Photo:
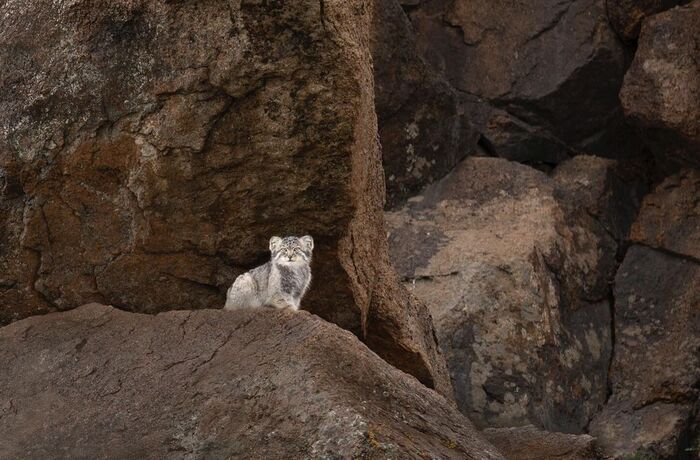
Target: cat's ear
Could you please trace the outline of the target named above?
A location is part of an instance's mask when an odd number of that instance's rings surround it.
[[[300,240],[304,249],[309,252],[313,251],[314,245],[313,239],[311,236],[307,235],[300,238]]]
[[[279,249],[282,242],[281,238],[277,236],[272,236],[269,242],[269,248],[271,252],[275,252]]]

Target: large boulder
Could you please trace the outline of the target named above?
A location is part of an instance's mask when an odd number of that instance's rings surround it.
[[[687,0],[606,0],[608,15],[611,25],[621,38],[626,41],[631,41],[637,39],[644,19],[683,3],[687,3]]]
[[[446,399],[380,359],[351,334],[308,313],[262,309],[258,310],[170,312],[154,316],[126,312],[93,303],[67,312],[25,319],[0,329],[0,358],[4,364],[0,379],[0,421],[2,458],[42,458],[65,457],[96,458],[413,458],[498,459],[503,458]]]
[[[628,251],[615,279],[614,297],[615,350],[610,370],[611,395],[605,408],[592,421],[590,429],[609,458],[628,458],[633,455],[645,455],[663,459],[682,458],[692,451],[700,431],[694,421],[700,407],[700,261],[696,257],[700,235],[698,199],[700,195],[700,172],[694,171],[669,178],[646,197],[631,235],[633,244]]]
[[[535,169],[501,159],[468,157],[451,175],[411,200],[404,209],[387,213],[392,259],[410,290],[429,304],[449,367],[459,407],[479,426],[511,426],[531,424],[555,431],[581,432],[606,399],[608,366],[611,348],[609,279],[613,278],[618,241],[611,235],[625,235],[640,198],[616,190],[625,188],[615,161],[582,156],[562,165],[550,178]],[[604,207],[611,196],[621,197],[620,212],[610,212]]]
[[[635,58],[625,77],[620,96],[625,113],[638,127],[641,135],[656,157],[661,170],[667,173],[674,172],[682,167],[700,167],[700,61],[696,58],[700,53],[700,46],[697,42],[697,37],[700,33],[700,1],[695,1],[688,6],[675,8],[647,19],[643,25]]]
[[[313,287],[302,306],[377,344],[376,352],[448,395],[449,385],[433,336],[428,312],[401,288],[389,265],[382,216],[384,187],[374,110],[372,63],[369,51],[370,3],[337,1],[258,2],[109,0],[61,2],[21,0],[0,21],[0,61],[0,166],[3,182],[0,252],[0,320],[5,323],[34,313],[69,309],[93,300],[140,312],[222,306],[226,287],[242,272],[266,260],[268,238],[281,234],[312,234],[316,241]]]
[[[396,0],[375,0],[371,42],[374,66],[375,100],[387,189],[387,207],[393,207],[428,184],[443,177],[462,159],[475,150],[478,134],[471,128],[457,93],[424,59],[417,48],[411,24]]]
[[[468,112],[484,136],[484,143],[493,155],[519,161],[557,163],[582,150],[615,158],[637,154],[636,143],[622,116],[618,95],[626,67],[626,51],[609,24],[604,0],[550,0],[535,2],[472,0],[425,0],[407,6],[423,54],[436,68],[444,72],[448,80],[466,98]]]

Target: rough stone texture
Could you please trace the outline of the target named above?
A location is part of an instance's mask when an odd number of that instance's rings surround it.
[[[441,458],[499,459],[503,458],[446,399],[380,359],[351,334],[308,313],[264,309],[229,312],[211,310],[167,313],[152,316],[125,312],[93,303],[67,312],[25,319],[0,329],[0,358],[5,365],[0,378],[0,393],[4,395],[0,408],[1,456],[7,458],[280,458]]]
[[[604,410],[596,416],[590,426],[591,434],[597,437],[606,455],[611,458],[625,458],[634,454],[655,456],[659,458],[686,458],[700,434],[700,427],[693,425],[700,406],[700,289],[700,261],[693,256],[700,233],[698,222],[698,171],[693,171],[669,178],[645,198],[638,219],[633,226],[632,239],[636,243],[628,251],[615,279],[615,350],[610,372],[612,393]]]
[[[396,0],[375,0],[371,42],[374,67],[376,106],[387,189],[387,207],[393,207],[424,186],[444,176],[462,159],[475,150],[478,136],[465,116],[458,94],[442,77],[437,75],[418,52],[410,22]]]
[[[483,431],[483,435],[502,452],[508,459],[527,460],[595,460],[599,458],[595,447],[594,438],[588,435],[576,435],[561,433],[555,433],[538,430],[533,425],[520,427],[502,428],[489,428]]]
[[[463,412],[479,426],[515,426],[529,423],[555,431],[581,432],[605,400],[611,341],[608,281],[614,276],[617,241],[612,235],[625,235],[640,200],[613,160],[582,156],[562,165],[550,178],[535,169],[500,159],[468,158],[442,181],[427,189],[423,195],[412,198],[404,209],[387,213],[392,260],[412,292],[429,303],[440,341],[447,358],[458,403]],[[608,209],[605,204],[612,197],[618,198],[617,208]]]
[[[625,113],[640,129],[640,134],[654,154],[661,169],[665,172],[674,172],[683,166],[700,167],[700,59],[700,44],[697,39],[700,34],[700,1],[695,1],[688,6],[675,8],[647,19],[643,25],[638,48],[631,66],[625,77],[620,97]]]
[[[604,0],[550,0],[535,2],[472,0],[427,0],[407,7],[423,53],[434,66],[444,72],[449,82],[466,97],[467,109],[493,155],[519,161],[557,163],[580,151],[618,158],[638,154],[635,140],[625,125],[618,97],[626,65],[626,51],[608,23]]]
[[[642,200],[648,191],[645,165],[635,161],[615,161],[587,155],[580,155],[561,164],[552,172],[551,176],[555,183],[555,196],[567,213],[569,221],[582,224],[587,222],[591,231],[605,234],[618,244],[628,239],[630,228],[637,217]],[[613,253],[617,248],[612,248]]]
[[[242,272],[267,259],[267,240],[274,234],[311,234],[315,237],[314,284],[303,306],[369,340],[389,361],[449,395],[449,381],[433,337],[429,314],[402,289],[389,265],[382,216],[384,189],[374,109],[371,57],[369,53],[370,5],[361,1],[240,2],[88,1],[62,2],[16,0],[5,5],[0,30],[2,71],[0,78],[0,167],[3,176],[0,304],[3,322],[46,311],[68,309],[92,300],[142,312],[222,306],[226,287]]]
[[[610,22],[613,28],[624,41],[631,41],[637,39],[644,19],[666,10],[680,4],[687,3],[687,1],[680,0],[606,0],[607,11]]]
[[[630,234],[630,239],[635,243],[670,252],[679,257],[691,258],[700,264],[700,171],[694,170],[685,170],[676,175],[669,177],[656,187],[653,192],[645,197],[642,206],[643,211],[633,225]]]

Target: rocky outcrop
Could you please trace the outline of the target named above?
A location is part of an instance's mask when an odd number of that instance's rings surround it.
[[[631,41],[637,39],[644,19],[666,10],[680,4],[688,2],[681,0],[607,0],[606,3],[609,19],[612,26],[621,38],[626,41]]]
[[[410,22],[396,0],[375,0],[371,40],[375,85],[375,100],[387,190],[387,207],[393,207],[428,184],[443,177],[462,159],[475,150],[478,135],[468,121],[458,95],[454,89],[427,64],[417,49]]]
[[[503,428],[490,428],[483,431],[484,436],[500,450],[508,459],[527,460],[595,460],[599,458],[594,442],[594,438],[588,435],[576,435],[561,433],[554,433],[538,430],[533,425],[519,427]]]
[[[467,112],[484,136],[484,141],[493,155],[518,161],[557,163],[578,152],[588,152],[616,158],[639,154],[635,141],[625,124],[617,97],[626,67],[626,52],[608,22],[604,0],[568,1],[550,0],[531,3],[459,0],[451,2],[427,0],[406,5],[424,55],[464,97],[468,105]]]
[[[610,372],[612,393],[605,408],[591,423],[591,434],[597,437],[608,458],[627,458],[633,454],[648,455],[663,459],[681,458],[691,452],[699,432],[692,426],[698,410],[700,375],[700,259],[696,259],[700,238],[700,210],[696,204],[700,195],[700,173],[692,171],[667,179],[645,198],[640,213],[631,233],[632,244],[615,279],[615,350]]]
[[[631,228],[630,239],[633,243],[672,253],[677,257],[688,258],[700,263],[700,210],[698,206],[698,199],[700,195],[700,171],[694,170],[686,170],[668,178],[658,185],[653,192],[644,198],[643,209]]]
[[[498,459],[503,458],[446,399],[384,362],[349,333],[308,313],[261,309],[230,312],[216,311],[171,312],[153,316],[125,312],[95,304],[64,312],[26,319],[0,329],[0,358],[5,365],[0,378],[0,391],[4,396],[0,411],[0,429],[4,433],[2,457],[41,458],[53,457],[122,458],[413,458]]]
[[[488,158],[468,158],[449,176],[410,201],[404,209],[386,214],[390,229],[390,248],[394,263],[410,290],[429,304],[436,325],[439,341],[447,357],[459,407],[479,426],[514,426],[530,423],[553,431],[581,432],[606,399],[608,367],[611,349],[609,283],[615,272],[618,237],[626,234],[639,202],[636,183],[612,160],[580,156],[556,169],[551,178],[532,168],[503,160]],[[610,209],[608,203],[614,196],[617,204]]]
[[[700,53],[700,46],[697,42],[697,37],[700,33],[700,1],[695,1],[688,6],[675,8],[647,19],[643,25],[638,48],[631,66],[625,77],[620,96],[625,113],[639,128],[640,134],[656,157],[660,169],[666,173],[674,172],[683,167],[700,167],[700,63],[697,58]]]
[[[225,290],[235,276],[267,259],[267,240],[274,234],[311,234],[315,237],[314,284],[303,306],[382,347],[374,349],[396,365],[449,395],[449,383],[433,337],[429,314],[402,289],[389,266],[382,217],[384,189],[374,110],[371,57],[369,53],[370,5],[365,3],[300,1],[288,3],[199,1],[183,3],[123,0],[91,2],[19,1],[2,20],[0,57],[4,65],[0,80],[0,168],[3,178],[0,261],[3,274],[0,290],[1,319],[4,323],[35,313],[72,308],[92,300],[142,312],[222,306]]]

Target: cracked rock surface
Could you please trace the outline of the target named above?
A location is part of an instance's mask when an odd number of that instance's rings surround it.
[[[639,129],[640,134],[655,156],[660,170],[667,174],[674,173],[685,167],[700,168],[700,59],[700,44],[697,38],[700,34],[700,1],[696,0],[687,6],[677,7],[651,17],[644,21],[639,40],[639,45],[629,70],[625,76],[620,98],[626,115]]]
[[[604,0],[551,0],[532,2],[477,0],[423,0],[404,3],[415,30],[419,47],[427,60],[446,76],[451,85],[462,95],[468,107],[466,112],[482,134],[491,154],[511,160],[555,164],[579,152],[617,158],[639,155],[638,144],[624,122],[618,96],[626,68],[627,52],[609,24]]]
[[[394,207],[425,186],[441,178],[465,157],[475,152],[479,134],[474,129],[458,93],[423,57],[418,48],[411,24],[397,0],[373,0],[374,10],[371,39],[375,87],[375,101],[387,191],[387,207]]]
[[[581,433],[606,399],[608,369],[611,350],[610,280],[614,276],[619,235],[626,235],[640,200],[633,178],[626,178],[615,161],[594,157],[580,156],[565,163],[548,176],[529,167],[497,158],[467,158],[449,176],[410,200],[404,209],[387,213],[392,258],[408,289],[430,305],[440,343],[447,358],[458,405],[479,426],[505,427],[532,424],[548,430]]]
[[[606,0],[606,5],[610,22],[613,28],[624,41],[631,41],[637,39],[639,35],[642,23],[646,18],[671,8],[680,4],[687,3],[689,0]]]
[[[0,329],[0,359],[4,365],[0,378],[0,394],[7,395],[0,404],[1,456],[9,458],[47,458],[56,456],[90,458],[408,458],[499,459],[503,458],[446,399],[380,359],[353,335],[306,312],[261,310],[169,312],[153,316],[126,312],[93,303],[67,312],[25,319]]]
[[[615,348],[610,374],[612,393],[605,408],[591,423],[590,432],[597,438],[607,458],[624,458],[634,454],[666,459],[688,457],[700,432],[698,425],[700,370],[700,262],[697,258],[700,238],[700,171],[685,171],[662,182],[644,199],[640,213],[631,233],[632,244],[615,278]]]
[[[382,217],[384,186],[377,135],[369,38],[371,11],[369,2],[303,0],[295,2],[221,1],[171,2],[138,0],[53,2],[15,0],[4,5],[0,21],[0,180],[0,324],[33,314],[68,309],[93,301],[141,312],[220,307],[235,276],[269,259],[267,240],[275,234],[312,234],[316,242],[313,268],[315,279],[303,307],[359,335],[387,360],[448,395],[450,383],[433,337],[428,310],[406,293],[389,267]]]

